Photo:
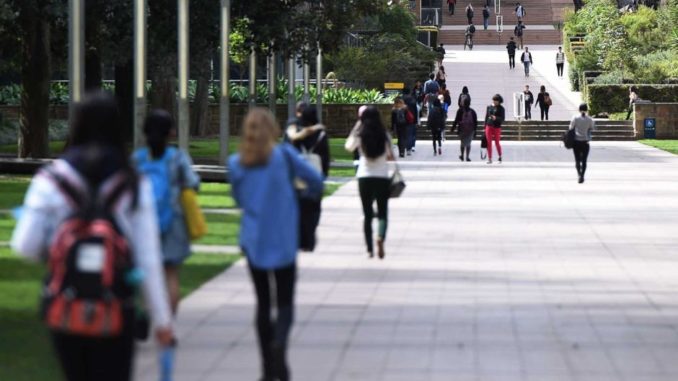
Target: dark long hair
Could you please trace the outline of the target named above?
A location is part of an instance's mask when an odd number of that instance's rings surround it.
[[[170,133],[173,127],[173,121],[171,116],[167,111],[158,109],[150,112],[145,121],[144,128],[144,132],[146,136],[146,141],[153,158],[158,159],[162,157],[165,153]]]
[[[382,122],[380,113],[377,108],[373,106],[369,106],[362,114],[361,119],[362,127],[360,135],[363,153],[370,159],[374,159],[383,155],[386,150],[387,135],[386,130]]]
[[[110,176],[118,172],[124,172],[126,185],[133,194],[133,206],[136,206],[138,183],[138,177],[130,162],[125,140],[125,130],[121,128],[118,108],[116,100],[111,94],[103,92],[95,92],[86,94],[83,100],[76,106],[70,132],[68,148],[63,158],[70,163],[87,180],[91,187],[96,188],[100,185]]]

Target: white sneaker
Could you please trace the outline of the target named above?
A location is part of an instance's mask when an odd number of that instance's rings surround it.
[[[488,164],[492,164],[492,160],[488,160],[487,163]]]

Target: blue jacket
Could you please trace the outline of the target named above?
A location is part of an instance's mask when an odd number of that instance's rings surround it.
[[[240,245],[252,265],[257,269],[270,270],[285,267],[296,260],[299,242],[299,201],[292,181],[296,176],[307,183],[309,195],[320,197],[323,189],[323,176],[303,160],[296,149],[288,144],[281,144],[274,148],[267,164],[255,167],[243,167],[240,163],[240,154],[234,154],[229,159],[229,176],[235,201],[243,210],[240,234]]]

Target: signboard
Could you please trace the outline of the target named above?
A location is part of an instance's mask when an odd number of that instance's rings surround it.
[[[384,94],[387,96],[391,96],[393,95],[398,96],[402,95],[405,85],[404,83],[396,82],[392,82],[390,83],[384,83]]]
[[[647,139],[656,139],[656,119],[654,118],[645,118],[644,121],[644,138]]]

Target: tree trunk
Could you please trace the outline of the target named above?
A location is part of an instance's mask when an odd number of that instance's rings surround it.
[[[126,141],[132,142],[133,138],[133,121],[134,105],[133,82],[133,62],[131,59],[125,63],[115,65],[115,95],[119,105],[121,128],[123,128],[126,133]]]
[[[96,90],[101,89],[102,85],[102,64],[100,54],[98,48],[90,47],[87,52],[85,58],[85,91]]]
[[[49,157],[49,100],[50,78],[50,46],[49,23],[47,19],[34,4],[24,4],[19,11],[19,17],[22,33],[22,65],[21,69],[22,81],[20,129],[18,157],[44,158]]]
[[[190,108],[191,116],[190,130],[192,136],[202,136],[204,135],[209,123],[209,81],[207,77],[202,76],[197,79],[197,86],[195,96],[192,107]]]
[[[176,110],[177,72],[176,55],[167,55],[152,71],[151,77],[152,83],[150,101],[151,107],[163,109],[167,111],[176,119]]]
[[[86,48],[85,57],[85,90],[94,90],[101,89],[103,76],[102,73],[101,47],[101,25],[100,18],[104,16],[101,13],[101,3],[97,1],[85,3],[86,14],[85,19],[86,20],[85,27]]]

